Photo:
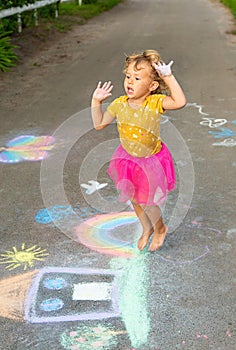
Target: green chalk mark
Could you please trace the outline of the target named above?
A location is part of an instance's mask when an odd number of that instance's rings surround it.
[[[145,251],[139,252],[133,258],[127,259],[115,258],[110,261],[111,268],[115,270],[120,270],[119,283],[119,305],[121,312],[123,321],[124,321],[131,343],[133,347],[138,347],[146,343],[147,343],[150,326],[150,320],[148,316],[146,304],[147,298],[148,273],[147,268],[147,258],[149,254]]]

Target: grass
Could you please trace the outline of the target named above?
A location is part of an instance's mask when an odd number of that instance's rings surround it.
[[[233,13],[235,20],[236,18],[236,0],[221,0],[221,4],[222,3],[228,7],[231,11]]]
[[[3,72],[7,71],[12,67],[16,65],[17,56],[14,51],[14,49],[17,47],[13,45],[12,45],[10,41],[10,37],[7,35],[11,33],[5,33],[0,35],[0,71],[4,71]]]
[[[64,2],[60,4],[59,11],[59,18],[51,20],[51,25],[55,27],[59,32],[65,32],[71,29],[74,24],[78,23],[82,25],[89,19],[99,15],[99,14],[110,9],[122,1],[123,0],[98,0],[93,3],[89,4],[83,4],[80,6],[78,5],[77,0],[73,0],[69,2]],[[78,20],[79,17],[79,22]]]
[[[99,0],[94,3],[88,4],[82,4],[80,7],[75,0],[67,3],[61,3],[60,6],[59,14],[61,15],[74,16],[78,16],[86,20],[101,14],[101,13],[110,9],[122,1],[120,0]]]
[[[72,26],[79,23],[79,24],[83,24],[83,22],[82,21],[75,18],[75,16],[63,15],[62,15],[52,21],[48,21],[47,19],[47,26],[44,28],[49,31],[52,27],[56,28],[58,32],[63,33],[67,32],[68,31],[72,28]]]
[[[236,0],[220,0],[221,2],[222,3],[230,9],[236,21]],[[232,34],[236,35],[236,30],[234,30],[233,29]]]
[[[39,26],[45,26],[47,22],[49,27],[54,27],[60,32],[65,32],[71,29],[74,24],[84,24],[86,20],[99,15],[99,14],[110,9],[122,1],[123,0],[98,0],[82,1],[82,5],[80,7],[77,0],[71,0],[71,1],[60,3],[59,8],[59,14],[58,18],[55,18],[55,4],[45,6],[39,9],[38,10]],[[0,32],[8,32],[17,33],[17,17],[18,16],[14,15],[10,17],[4,18],[0,22]],[[28,28],[34,27],[35,24],[34,11],[28,11],[22,13],[22,25],[23,29]]]
[[[122,1],[123,0],[85,0],[81,2],[84,3],[80,6],[77,0],[71,0],[71,1],[60,3],[59,8],[59,14],[58,18],[55,18],[55,5],[44,6],[38,10],[39,26],[36,27],[34,23],[34,11],[29,11],[22,13],[22,24],[23,30],[21,34],[17,33],[17,19],[16,15],[0,20],[0,47],[0,72],[9,70],[9,68],[16,65],[17,57],[19,60],[24,60],[25,54],[28,54],[29,50],[29,46],[34,50],[43,43],[47,43],[55,32],[64,33],[70,30],[73,25],[84,24],[87,20],[100,14],[110,9]],[[14,49],[19,48],[15,54]],[[20,44],[17,46],[13,43]]]

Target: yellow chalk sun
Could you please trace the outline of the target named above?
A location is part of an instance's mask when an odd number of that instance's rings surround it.
[[[0,255],[0,264],[8,264],[7,269],[12,270],[13,270],[19,267],[23,267],[26,271],[27,267],[31,267],[34,265],[34,261],[41,261],[45,259],[43,258],[49,254],[47,252],[46,254],[46,249],[43,249],[43,250],[35,245],[31,247],[26,249],[25,247],[25,243],[23,243],[21,247],[21,250],[16,250],[18,249],[14,246],[12,251],[6,251],[6,253]]]

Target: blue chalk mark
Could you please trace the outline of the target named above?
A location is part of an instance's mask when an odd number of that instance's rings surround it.
[[[214,138],[229,137],[236,136],[236,132],[233,131],[229,129],[225,128],[220,128],[221,131],[209,131],[210,134],[214,135]]]
[[[70,206],[63,206],[57,205],[59,206],[55,206],[47,208],[40,209],[35,216],[35,221],[40,224],[45,224],[45,225],[60,221],[61,222],[68,222],[71,220],[75,220],[76,217],[77,221],[77,222],[81,222],[88,218],[101,213],[101,212],[95,209],[88,207],[81,208],[77,206],[73,208]]]
[[[60,310],[64,306],[64,302],[61,299],[57,298],[53,298],[45,300],[40,304],[41,309],[48,312]]]
[[[74,213],[71,207],[69,206],[55,206],[53,207],[40,209],[37,214],[36,213],[35,219],[38,223],[45,224],[49,224],[55,221],[59,221],[63,220],[67,218],[71,215],[74,215]]]
[[[67,283],[64,278],[58,277],[56,278],[48,278],[44,281],[43,282],[43,286],[48,289],[53,290],[60,290],[66,287],[67,287]]]
[[[232,124],[236,124],[236,120],[234,120],[233,119]]]

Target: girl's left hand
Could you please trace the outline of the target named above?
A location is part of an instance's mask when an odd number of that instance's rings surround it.
[[[174,62],[172,59],[167,66],[165,63],[158,62],[156,65],[154,62],[154,67],[158,73],[160,77],[167,77],[172,75],[171,67]]]

